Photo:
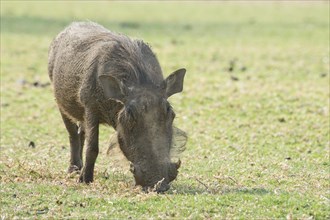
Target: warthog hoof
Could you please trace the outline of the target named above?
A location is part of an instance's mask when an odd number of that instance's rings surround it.
[[[93,175],[87,175],[83,170],[82,173],[81,173],[78,181],[82,183],[84,183],[88,184],[92,182],[93,182]]]
[[[68,169],[68,173],[80,172],[81,168],[81,167],[76,166],[78,165],[70,165]]]

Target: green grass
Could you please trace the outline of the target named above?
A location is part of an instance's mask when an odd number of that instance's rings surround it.
[[[329,3],[325,1],[317,2],[243,2],[237,3],[219,2],[82,2],[1,1],[1,127],[0,172],[0,219],[45,218],[94,219],[98,218],[181,219],[275,219],[330,219],[329,148]],[[178,178],[173,183],[170,191],[162,195],[152,193],[146,194],[134,186],[134,180],[120,154],[106,155],[109,136],[114,130],[102,126],[100,138],[101,151],[97,161],[95,182],[91,185],[77,184],[77,175],[66,175],[69,158],[69,149],[67,135],[55,103],[50,86],[32,86],[36,82],[43,84],[49,82],[47,71],[47,55],[48,47],[54,36],[73,20],[94,20],[112,30],[143,39],[152,46],[160,61],[165,75],[180,67],[188,68],[183,93],[170,99],[177,113],[175,124],[189,134],[187,149],[181,157],[182,165]],[[234,71],[227,70],[235,59]],[[35,148],[29,147],[29,141],[35,142]]]

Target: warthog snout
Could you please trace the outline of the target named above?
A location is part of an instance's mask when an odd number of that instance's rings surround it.
[[[157,178],[156,177],[157,182],[151,182],[147,180],[155,180],[154,176],[155,174],[153,169],[147,170],[143,167],[142,169],[140,165],[134,165],[132,162],[130,165],[130,170],[133,174],[135,179],[136,185],[138,185],[142,186],[144,191],[148,192],[151,191],[155,191],[159,193],[164,192],[170,189],[170,187],[169,183],[175,179],[178,173],[178,169],[180,165],[180,161],[176,162],[178,163],[170,163],[164,166],[163,171],[164,172],[157,172],[163,174]]]

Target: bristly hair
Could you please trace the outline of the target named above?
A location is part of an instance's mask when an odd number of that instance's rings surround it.
[[[163,81],[161,68],[155,54],[152,51],[148,45],[141,40],[132,40],[126,36],[117,34],[111,37],[114,43],[110,52],[107,57],[112,70],[115,70],[111,74],[119,79],[130,83],[134,82],[140,84],[153,84],[159,86]]]

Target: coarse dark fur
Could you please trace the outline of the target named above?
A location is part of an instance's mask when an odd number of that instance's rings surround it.
[[[140,40],[133,40],[123,35],[114,33],[95,23],[89,22],[74,22],[60,33],[51,44],[49,52],[48,72],[54,88],[54,94],[65,125],[69,134],[71,153],[69,172],[83,169],[79,178],[81,182],[92,183],[95,162],[99,152],[98,143],[99,124],[104,123],[112,126],[117,132],[119,146],[128,160],[132,162],[132,170],[137,184],[146,187],[152,187],[157,185],[156,191],[166,191],[169,187],[168,183],[176,178],[179,164],[171,162],[170,154],[173,136],[173,120],[175,115],[167,99],[171,95],[182,91],[185,68],[176,71],[164,80],[158,60],[147,44]],[[83,166],[82,156],[84,141],[86,146],[86,156],[85,165]]]

